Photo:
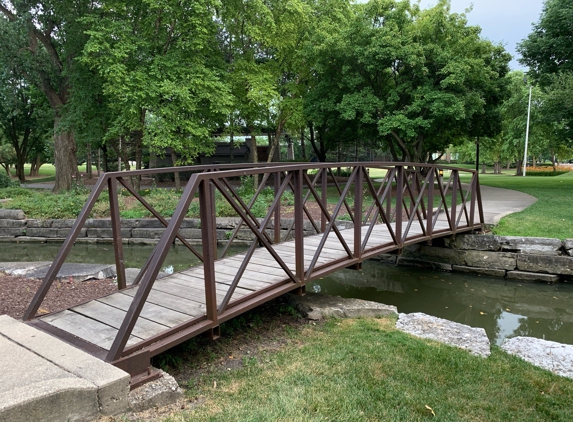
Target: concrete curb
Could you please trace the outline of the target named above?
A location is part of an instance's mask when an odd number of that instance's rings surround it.
[[[68,421],[87,421],[95,419],[100,415],[112,415],[127,411],[130,377],[127,373],[49,335],[3,314],[0,318],[0,339],[4,353],[0,355],[0,360],[3,368],[10,368],[15,386],[11,386],[9,381],[0,386],[0,421]]]

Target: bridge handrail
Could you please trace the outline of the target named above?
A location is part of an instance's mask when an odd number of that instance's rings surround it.
[[[126,349],[127,342],[172,244],[177,238],[203,262],[205,284],[206,314],[204,318],[214,327],[227,311],[233,294],[256,248],[265,247],[285,273],[293,288],[299,288],[312,279],[331,270],[318,268],[317,262],[331,232],[335,235],[347,257],[336,260],[335,264],[341,266],[355,265],[380,251],[382,246],[367,249],[367,244],[375,225],[381,223],[386,225],[394,246],[399,249],[412,242],[433,238],[439,215],[443,212],[448,222],[448,233],[455,233],[461,229],[481,228],[484,220],[477,171],[434,164],[410,163],[343,162],[339,163],[275,163],[190,166],[103,173],[99,178],[24,316],[25,320],[33,319],[101,192],[108,187],[110,208],[119,289],[126,288],[117,187],[118,183],[126,189],[167,228],[134,282],[140,284],[108,354],[107,361],[116,361],[135,348]],[[242,226],[247,225],[254,238],[223,300],[217,304],[215,285],[215,264],[217,253],[215,190],[219,192],[240,217],[240,222],[227,243],[224,254]],[[126,178],[170,172],[193,172],[169,221],[164,218],[137,192],[126,182]],[[197,251],[178,231],[196,194],[199,202],[202,240],[202,251]],[[229,178],[262,175],[263,181],[247,205],[237,194],[229,182]],[[274,198],[264,218],[258,220],[250,210],[271,176],[274,180]],[[304,221],[309,222],[314,232],[323,234],[308,267],[304,267]],[[294,220],[281,240],[281,199],[289,189],[294,195]],[[271,245],[292,236],[294,237],[295,268],[293,272]],[[354,232],[352,245],[347,244],[338,227],[341,223],[337,221],[344,209],[352,223]],[[341,197],[330,211],[327,200],[327,185],[329,181]],[[350,175],[342,187],[333,170],[339,167],[351,168]],[[367,169],[380,169],[387,170],[381,181],[372,180]],[[315,221],[307,205],[314,202],[319,209],[320,222]],[[471,178],[465,193],[459,176],[461,172],[470,174]],[[418,223],[422,234],[408,237],[412,227]],[[267,231],[272,221],[274,225],[271,235]],[[449,178],[442,173],[444,169],[450,171]],[[479,223],[475,223],[476,205]],[[434,205],[436,193],[440,197]],[[309,170],[317,171],[311,177]],[[370,202],[365,208],[364,199]],[[353,196],[353,204],[348,200]]]

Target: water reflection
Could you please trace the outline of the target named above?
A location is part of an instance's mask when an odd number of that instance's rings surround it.
[[[566,343],[573,344],[573,284],[547,285],[529,283],[455,273],[450,273],[408,268],[399,268],[372,260],[365,262],[362,271],[343,270],[322,279],[309,286],[312,292],[318,285],[322,293],[376,301],[397,306],[400,313],[421,312],[476,327],[481,327],[485,329],[491,341],[500,344],[506,337],[521,336],[529,336]]]

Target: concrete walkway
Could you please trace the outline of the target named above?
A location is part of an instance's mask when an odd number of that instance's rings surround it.
[[[480,186],[481,192],[485,223],[491,225],[495,225],[505,216],[513,213],[522,211],[536,202],[537,198],[519,191],[512,190],[487,186]]]
[[[127,373],[28,325],[4,315],[0,319],[0,365],[2,372],[0,387],[0,422],[41,421],[51,422],[60,421],[91,421],[101,415],[112,415],[128,411],[129,377]],[[484,215],[486,224],[496,224],[504,216],[524,209],[536,202],[536,198],[520,192],[504,189],[481,186]],[[58,277],[80,279],[110,277],[114,266],[102,265],[64,264]],[[0,271],[27,276],[43,277],[50,263],[21,263],[0,263]]]

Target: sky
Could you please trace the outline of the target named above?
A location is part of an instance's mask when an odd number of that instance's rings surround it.
[[[513,57],[509,67],[515,70],[519,69],[526,70],[516,61],[520,57],[516,50],[516,45],[522,40],[528,36],[532,29],[532,25],[538,21],[543,7],[543,0],[451,0],[451,12],[462,13],[473,4],[473,10],[467,14],[469,25],[476,25],[482,27],[482,36],[495,43],[501,43]],[[421,7],[426,8],[436,4],[437,0],[421,0]],[[365,2],[365,0],[358,1]]]

